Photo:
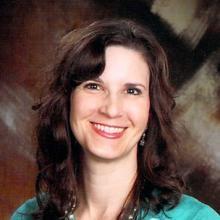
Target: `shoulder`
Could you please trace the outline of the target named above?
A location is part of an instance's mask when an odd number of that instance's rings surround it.
[[[181,199],[179,203],[176,207],[171,210],[167,211],[162,215],[169,217],[170,219],[177,220],[175,219],[182,220],[220,220],[220,217],[216,211],[215,211],[209,206],[201,202],[193,197],[186,195],[182,195]],[[165,219],[167,218],[162,218]]]
[[[33,213],[37,212],[39,208],[37,202],[36,198],[33,198],[28,200],[24,203],[15,211],[11,217],[11,220],[31,220],[33,219],[31,215]]]

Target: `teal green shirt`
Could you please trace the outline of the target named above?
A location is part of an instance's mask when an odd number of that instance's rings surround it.
[[[220,218],[219,214],[212,209],[212,208],[205,204],[190,196],[186,195],[182,195],[180,202],[176,207],[171,210],[165,212],[165,214],[162,212],[158,214],[155,214],[151,212],[147,213],[149,214],[142,219],[144,220],[220,220]],[[32,220],[30,213],[32,213],[38,210],[38,206],[37,203],[36,198],[34,198],[27,201],[15,211],[16,212],[12,215],[11,220]]]

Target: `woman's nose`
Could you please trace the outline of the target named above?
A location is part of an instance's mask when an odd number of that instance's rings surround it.
[[[112,118],[116,118],[122,116],[123,108],[122,110],[123,102],[120,97],[120,95],[113,94],[115,95],[108,94],[105,98],[101,104],[100,109],[100,113],[104,114],[105,115]]]

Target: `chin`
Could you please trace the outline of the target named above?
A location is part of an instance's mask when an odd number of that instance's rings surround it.
[[[104,160],[108,161],[110,160],[114,160],[121,157],[121,153],[117,152],[113,152],[108,149],[108,151],[102,150],[104,149],[100,150],[94,149],[96,150],[91,150],[87,149],[85,153],[87,155],[87,159],[88,157],[93,159],[100,160],[104,161]]]
[[[92,158],[95,159],[103,161],[108,161],[108,162],[121,159],[124,158],[130,158],[131,155],[134,154],[136,155],[136,147],[129,149],[121,148],[117,146],[110,146],[109,148],[109,145],[105,147],[104,148],[102,144],[102,146],[98,147],[98,145],[94,145],[97,147],[93,148],[90,148],[86,149],[86,152],[87,156]]]

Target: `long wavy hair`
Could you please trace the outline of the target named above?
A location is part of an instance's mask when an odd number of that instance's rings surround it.
[[[151,32],[147,28],[133,21],[116,19],[118,20],[103,20],[97,21],[83,28],[74,30],[67,34],[61,41],[58,51],[58,56],[56,64],[53,69],[53,79],[50,85],[48,93],[41,101],[38,107],[39,113],[39,123],[37,127],[37,135],[38,143],[37,160],[39,168],[39,172],[36,181],[36,190],[38,203],[40,208],[38,214],[35,215],[36,219],[59,219],[66,216],[78,207],[78,193],[81,186],[82,166],[82,150],[70,128],[69,118],[70,110],[70,96],[72,91],[81,83],[87,80],[96,78],[101,75],[105,67],[105,48],[111,45],[119,45],[136,50],[142,54],[148,64],[150,71],[150,84],[149,91],[151,104],[148,125],[146,133],[144,146],[138,146],[138,167],[136,180],[127,198],[121,211],[118,215],[117,219],[126,219],[135,210],[134,217],[140,216],[140,212],[146,214],[150,210],[157,213],[166,209],[170,209],[176,206],[181,196],[184,185],[182,180],[178,175],[174,158],[173,153],[176,150],[177,140],[173,126],[172,117],[172,110],[175,104],[173,97],[173,92],[169,82],[168,68],[167,59],[164,51]]]

